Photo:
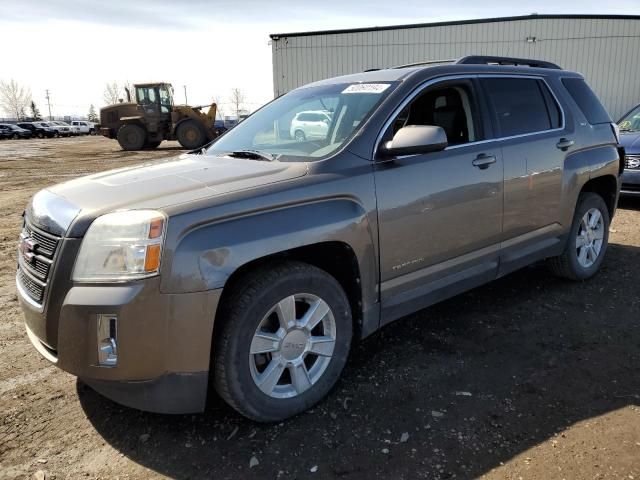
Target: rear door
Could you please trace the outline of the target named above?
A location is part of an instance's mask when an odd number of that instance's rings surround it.
[[[563,168],[566,156],[571,153],[574,131],[567,125],[562,108],[543,77],[531,76],[508,76],[493,75],[480,77],[480,82],[492,113],[494,130],[501,144],[504,163],[504,212],[503,235],[500,274],[506,273],[530,262],[532,256],[540,255],[560,244],[560,236],[563,230],[561,215]]]
[[[486,139],[483,110],[473,78],[441,81],[425,86],[393,119],[382,137],[383,141],[390,140],[397,129],[410,125],[438,125],[445,130],[450,145],[445,150],[423,154],[403,156],[377,162],[375,169],[376,192],[378,204],[382,316],[384,323],[494,278],[497,273],[500,240],[502,232],[503,186],[503,167],[500,147],[495,140]]]

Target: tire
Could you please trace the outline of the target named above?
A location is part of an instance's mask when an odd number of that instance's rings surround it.
[[[126,124],[119,128],[117,135],[117,139],[123,150],[130,151],[136,151],[141,150],[144,148],[146,141],[146,131],[141,126],[133,124]]]
[[[44,138],[44,133],[42,132],[38,132],[37,135],[38,138],[40,139]]]
[[[162,142],[162,140],[158,141],[147,141],[145,144],[144,148],[147,149],[156,149]]]
[[[214,385],[220,396],[231,406],[244,416],[259,422],[277,422],[302,412],[316,404],[332,389],[340,375],[348,357],[352,336],[352,324],[350,306],[344,291],[336,280],[326,272],[308,264],[297,262],[287,262],[258,270],[247,275],[227,297],[221,311],[221,323],[215,334],[213,365]],[[300,328],[305,306],[326,312],[309,333]],[[296,320],[286,334],[279,319],[277,305],[295,305]],[[270,344],[271,353],[251,353],[253,349],[258,350],[265,345],[260,335],[270,335],[279,340]],[[315,343],[316,350],[324,347],[324,355],[317,355],[307,349],[320,337],[326,341]],[[280,372],[273,376],[266,374],[271,371]],[[280,380],[277,384],[263,379]],[[327,338],[334,338],[332,344]]]
[[[294,134],[294,137],[297,142],[304,142],[306,141],[306,137],[305,133],[301,130],[296,130]]]
[[[186,149],[193,150],[204,146],[207,142],[207,137],[205,132],[201,125],[199,125],[195,120],[186,120],[179,124],[176,130],[176,136],[180,144]]]
[[[603,262],[608,244],[610,218],[608,209],[602,197],[596,193],[586,192],[579,196],[570,231],[564,251],[561,255],[548,259],[548,267],[554,275],[571,280],[578,281],[589,279],[595,275]],[[595,224],[595,228],[587,227],[586,222]]]
[[[14,133],[11,138],[15,140],[19,139],[19,135],[16,133]]]

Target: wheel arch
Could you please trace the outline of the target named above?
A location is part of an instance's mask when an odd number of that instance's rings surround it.
[[[328,241],[303,246],[275,253],[254,259],[242,265],[233,272],[225,283],[217,310],[216,317],[224,308],[225,303],[238,284],[242,283],[244,278],[253,272],[269,268],[274,265],[288,261],[295,261],[305,263],[316,267],[324,271],[336,279],[345,292],[350,304],[353,322],[354,338],[361,338],[363,329],[362,296],[360,270],[356,256],[351,246],[341,241]],[[217,322],[217,318],[214,322],[214,335]]]
[[[608,210],[610,218],[613,218],[616,207],[618,195],[618,179],[613,175],[604,175],[598,177],[592,178],[585,183],[581,189],[581,193],[588,192],[596,193],[603,198]]]

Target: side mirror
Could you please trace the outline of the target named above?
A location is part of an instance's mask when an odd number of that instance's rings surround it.
[[[446,148],[448,144],[447,137],[444,129],[438,126],[422,125],[409,125],[398,130],[391,141],[381,145],[378,152],[381,157],[386,158],[397,156],[427,153],[431,152],[440,151]]]

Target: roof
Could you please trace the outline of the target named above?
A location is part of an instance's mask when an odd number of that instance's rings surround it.
[[[440,76],[454,74],[474,75],[481,74],[531,74],[549,76],[555,76],[559,75],[582,78],[580,74],[568,70],[552,68],[545,68],[511,65],[463,64],[453,62],[448,64],[414,66],[379,69],[328,78],[302,85],[297,88],[303,88],[344,83],[389,82],[404,80],[414,74]]]
[[[635,20],[640,20],[640,15],[615,15],[579,14],[532,14],[531,15],[500,17],[440,22],[398,25],[370,27],[349,29],[341,29],[320,31],[300,32],[270,34],[271,40],[278,40],[282,37],[295,37],[319,35],[366,32],[389,30],[421,28],[462,25],[486,23],[506,22],[527,20],[546,19],[592,19]]]

